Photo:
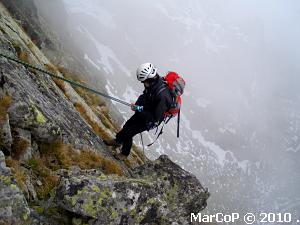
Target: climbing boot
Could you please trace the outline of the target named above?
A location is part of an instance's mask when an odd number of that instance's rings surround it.
[[[103,141],[106,145],[110,146],[119,147],[121,146],[121,143],[117,142],[116,139],[113,139],[109,140],[105,140]]]
[[[126,160],[127,158],[128,157],[121,153],[118,154],[116,154],[115,157],[116,158],[122,161]]]

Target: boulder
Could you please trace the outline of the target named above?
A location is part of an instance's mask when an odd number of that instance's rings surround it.
[[[29,216],[30,214],[30,210],[28,206],[24,196],[16,184],[16,180],[12,177],[10,169],[6,167],[4,154],[0,150],[0,224],[14,225],[18,225],[31,224]]]
[[[30,131],[34,139],[37,140],[47,142],[52,142],[60,138],[61,133],[59,127],[48,120],[47,120],[43,114],[37,107],[32,104],[28,104],[25,102],[20,101],[13,104],[9,110],[10,122],[13,127],[17,127]]]
[[[143,166],[134,169],[132,177],[107,176],[95,170],[81,170],[61,171],[61,180],[56,192],[55,200],[60,207],[78,216],[78,218],[85,218],[91,224],[97,225],[106,224],[188,224],[192,212],[197,213],[206,207],[206,201],[210,194],[202,186],[195,176],[183,170],[166,156],[161,156],[160,158]]]

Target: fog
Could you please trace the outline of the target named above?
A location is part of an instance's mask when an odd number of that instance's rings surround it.
[[[52,1],[36,0],[39,12],[61,39],[66,50],[85,63],[90,69],[90,76],[96,80],[104,79],[106,91],[133,103],[143,87],[136,81],[135,70],[139,64],[150,61],[156,65],[161,75],[170,70],[175,70],[185,78],[187,83],[186,92],[183,98],[183,110],[182,136],[180,140],[175,140],[171,127],[164,140],[171,142],[168,147],[159,141],[160,150],[150,148],[147,154],[154,158],[163,152],[195,174],[211,191],[212,196],[207,211],[214,212],[219,210],[234,211],[238,209],[246,211],[250,205],[258,211],[271,210],[296,213],[300,211],[300,159],[300,66],[299,62],[300,56],[300,2],[296,0],[246,0],[242,1],[234,0],[225,1],[217,0],[186,0],[121,1],[111,0],[100,1],[92,0],[58,0]],[[228,155],[234,159],[232,164],[226,162],[225,166],[217,165],[221,156],[212,149],[220,149],[228,162]],[[237,168],[247,163],[246,171],[243,176]],[[117,105],[126,119],[127,108]],[[246,192],[253,193],[240,202]],[[230,197],[223,197],[230,192]],[[216,159],[212,164],[211,157]],[[259,196],[254,197],[257,191]],[[211,156],[212,152],[217,155]]]

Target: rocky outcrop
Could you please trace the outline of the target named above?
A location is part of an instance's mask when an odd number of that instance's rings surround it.
[[[13,102],[9,110],[9,120],[12,127],[30,131],[32,136],[32,140],[48,141],[52,141],[59,138],[64,140],[64,142],[73,144],[78,148],[88,147],[99,150],[104,149],[103,154],[107,155],[108,151],[105,151],[106,147],[98,136],[94,133],[92,129],[83,119],[73,105],[56,85],[50,77],[30,71],[23,66],[7,60],[1,57],[0,60],[0,69],[1,91],[0,95],[11,95],[13,98]],[[21,54],[26,55],[26,59],[35,65],[42,67],[45,65],[52,65],[49,61],[24,32],[13,20],[3,6],[0,9],[0,52],[10,55],[16,58]],[[74,93],[74,98],[80,102],[84,102],[70,86],[68,86],[68,93]],[[85,103],[84,104],[86,112],[92,112]]]
[[[140,167],[134,169],[132,177],[128,178],[114,176],[106,176],[98,171],[92,170],[85,170],[61,171],[62,175],[61,181],[57,189],[55,199],[60,207],[73,213],[80,218],[85,218],[85,222],[89,221],[89,224],[172,224],[188,224],[190,213],[199,211],[206,207],[206,201],[209,196],[209,194],[200,184],[196,177],[185,171],[164,155],[152,162]]]
[[[51,30],[46,29],[44,21],[38,16],[38,11],[34,3],[34,1],[30,0],[13,0],[15,1],[7,0],[0,0],[4,5],[13,15],[16,20],[19,24],[26,32],[30,37],[35,44],[41,49],[54,50],[52,51],[59,52],[59,47],[57,41],[54,34],[49,31]]]
[[[15,178],[12,176],[11,171],[7,166],[6,168],[4,153],[0,150],[0,207],[0,224],[12,225],[16,225],[31,224],[29,216],[30,214],[30,210],[23,194],[17,185]]]

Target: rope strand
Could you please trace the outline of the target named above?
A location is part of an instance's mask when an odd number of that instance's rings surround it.
[[[55,78],[59,79],[71,84],[71,85],[79,87],[94,93],[96,94],[112,100],[127,106],[131,107],[131,104],[122,100],[116,98],[103,93],[89,87],[83,85],[74,81],[56,75],[40,68],[15,58],[9,56],[4,54],[0,53],[0,56],[5,58],[23,65],[26,67],[33,69],[48,75]]]

